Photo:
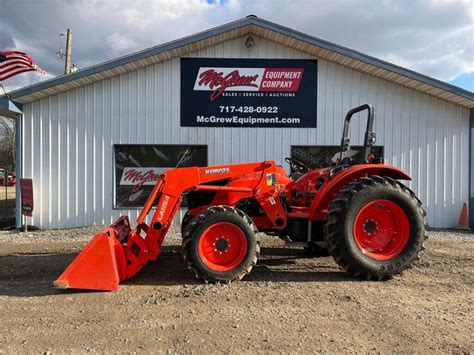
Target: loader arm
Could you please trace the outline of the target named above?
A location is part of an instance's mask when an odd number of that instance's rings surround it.
[[[192,190],[229,191],[247,193],[251,192],[260,203],[275,227],[281,229],[286,225],[286,217],[285,212],[278,199],[278,191],[275,183],[276,166],[272,160],[263,162],[205,167],[195,167],[171,169],[162,174],[154,187],[137,220],[137,229],[131,229],[128,218],[124,215],[103,232],[95,236],[85,248],[56,281],[54,285],[59,288],[74,288],[104,290],[115,290],[119,283],[135,275],[149,260],[156,260],[161,250],[161,245],[181,203],[183,193]],[[209,183],[225,179],[230,179],[249,173],[261,173],[260,178],[254,186],[245,187],[229,186],[215,186]],[[155,204],[156,208],[148,225],[145,220]]]

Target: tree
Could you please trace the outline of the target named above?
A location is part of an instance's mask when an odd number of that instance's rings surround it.
[[[4,117],[0,117],[0,167],[4,167],[8,169],[15,169],[16,147],[15,127],[15,123],[13,119],[6,118]]]

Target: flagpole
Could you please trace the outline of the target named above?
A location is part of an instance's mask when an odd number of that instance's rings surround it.
[[[0,79],[0,86],[2,89],[5,95],[8,99],[9,100],[11,101],[11,97],[7,91],[6,90],[4,86],[2,81]]]

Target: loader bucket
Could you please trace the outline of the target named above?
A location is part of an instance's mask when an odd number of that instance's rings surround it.
[[[124,249],[117,239],[117,232],[111,228],[107,228],[103,232],[96,235],[86,246],[54,283],[55,288],[68,289],[66,288],[109,291],[113,291],[117,289],[120,281],[125,279],[126,265]]]

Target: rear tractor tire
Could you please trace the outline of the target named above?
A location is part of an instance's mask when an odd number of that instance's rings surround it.
[[[182,251],[183,257],[189,269],[194,273],[196,277],[206,282],[225,283],[241,279],[248,274],[256,263],[260,252],[260,246],[257,234],[257,229],[250,217],[240,210],[229,206],[214,206],[203,211],[192,219],[185,228],[182,241]]]
[[[386,280],[410,267],[414,261],[418,260],[420,251],[424,249],[426,214],[420,201],[411,190],[398,181],[388,177],[373,176],[361,178],[349,184],[336,194],[328,209],[328,213],[324,227],[324,233],[329,252],[344,270],[359,278],[369,280]]]

